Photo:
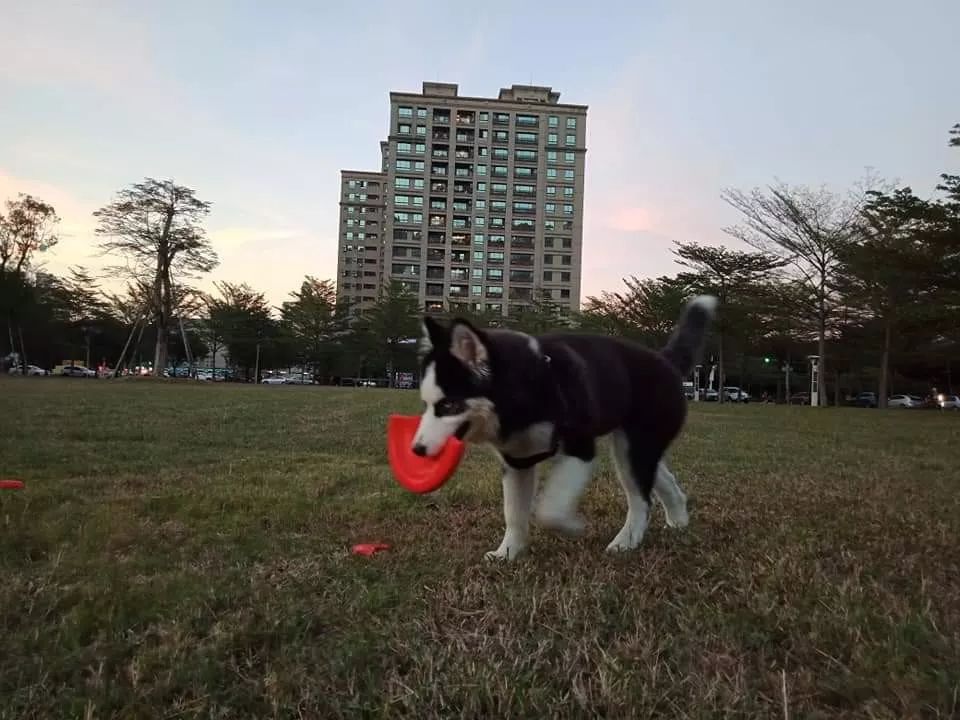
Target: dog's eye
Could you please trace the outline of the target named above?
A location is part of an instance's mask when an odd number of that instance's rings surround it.
[[[461,414],[465,409],[465,403],[462,401],[445,398],[436,403],[434,406],[434,414],[438,417]]]

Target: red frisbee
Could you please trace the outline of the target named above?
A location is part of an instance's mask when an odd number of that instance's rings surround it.
[[[0,489],[24,489],[24,484],[21,480],[6,479],[0,479]]]
[[[389,544],[383,543],[362,543],[352,546],[352,552],[353,554],[365,556],[371,556],[380,551],[387,550],[390,548]]]
[[[389,462],[395,478],[400,485],[411,492],[423,494],[433,492],[442,486],[454,473],[465,451],[465,444],[457,438],[450,438],[439,454],[433,457],[419,457],[412,452],[412,442],[419,424],[419,416],[391,415],[388,420],[387,445]]]

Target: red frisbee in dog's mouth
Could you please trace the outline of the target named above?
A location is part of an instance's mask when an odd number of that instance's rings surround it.
[[[420,420],[419,416],[391,415],[388,420],[387,439],[388,459],[394,476],[399,485],[412,492],[423,494],[435,491],[448,481],[456,470],[465,450],[465,445],[461,440],[451,437],[446,443],[440,453],[433,457],[419,457],[412,452],[412,444]]]
[[[0,479],[0,489],[9,489],[16,490],[24,488],[24,484],[22,481],[14,479]]]

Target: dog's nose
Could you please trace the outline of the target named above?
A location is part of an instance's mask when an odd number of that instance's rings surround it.
[[[424,444],[418,443],[413,446],[413,453],[418,456],[422,457],[426,456],[427,452],[427,448]]]

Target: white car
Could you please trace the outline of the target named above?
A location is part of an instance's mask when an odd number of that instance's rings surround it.
[[[275,376],[264,378],[261,382],[261,384],[276,385],[287,384],[287,378],[280,376]]]
[[[96,371],[80,365],[64,365],[61,371],[61,375],[68,377],[94,378],[98,377]]]
[[[738,387],[732,386],[723,387],[724,397],[725,402],[738,402],[745,403],[749,402],[750,398],[749,394]]]
[[[9,368],[9,375],[19,375],[24,374],[27,376],[45,376],[49,374],[47,370],[34,365],[26,365],[26,373],[22,373],[22,369],[19,365]]]
[[[942,409],[960,410],[960,396],[940,394],[937,398],[937,405]]]
[[[922,399],[909,395],[899,394],[889,397],[887,405],[891,408],[919,408],[922,404]]]

